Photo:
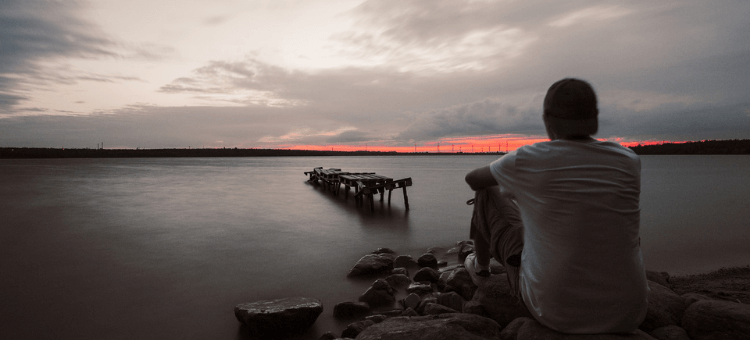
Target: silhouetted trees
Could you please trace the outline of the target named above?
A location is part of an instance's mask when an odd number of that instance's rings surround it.
[[[669,143],[650,145],[641,145],[630,148],[640,155],[689,155],[744,154],[750,154],[750,140],[746,139],[734,139],[732,140],[711,140],[680,143]]]

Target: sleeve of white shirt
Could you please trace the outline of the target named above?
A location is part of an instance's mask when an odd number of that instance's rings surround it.
[[[515,150],[508,153],[502,157],[492,162],[489,167],[492,174],[500,188],[501,194],[512,199],[515,196],[512,191],[512,184],[510,180],[515,171],[515,163],[517,151]]]

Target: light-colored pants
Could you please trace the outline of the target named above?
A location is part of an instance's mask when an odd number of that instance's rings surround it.
[[[486,188],[475,191],[474,208],[471,224],[470,237],[474,240],[477,260],[481,264],[488,264],[491,256],[503,265],[506,269],[512,295],[519,296],[518,285],[518,278],[520,258],[524,243],[523,236],[523,225],[517,205],[509,199],[501,195],[498,186]]]

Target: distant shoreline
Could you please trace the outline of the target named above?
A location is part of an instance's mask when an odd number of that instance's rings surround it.
[[[70,158],[128,158],[189,157],[261,157],[302,156],[427,156],[446,155],[455,156],[478,155],[504,155],[504,152],[494,152],[472,153],[461,152],[457,153],[420,152],[342,151],[299,150],[276,149],[206,148],[135,149],[100,149],[78,148],[40,148],[18,147],[0,147],[0,159]],[[629,148],[641,155],[739,155],[750,154],[750,139],[740,140],[716,140],[680,143],[667,143],[651,145],[640,145]]]

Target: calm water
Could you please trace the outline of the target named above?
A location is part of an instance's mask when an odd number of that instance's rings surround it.
[[[237,303],[291,296],[319,297],[326,308],[314,327],[300,338],[317,339],[325,330],[339,334],[346,324],[331,317],[334,304],[356,299],[372,281],[350,280],[344,276],[359,257],[383,245],[416,257],[431,246],[450,247],[455,241],[467,239],[471,208],[463,203],[473,195],[463,182],[465,172],[494,160],[494,156],[435,156],[431,157],[350,157],[149,159],[0,160],[0,314],[2,339],[237,339],[246,338],[232,312]],[[750,265],[750,181],[748,156],[645,156],[643,162],[641,241],[647,268],[678,274],[701,272],[725,266]],[[377,202],[375,213],[307,183],[303,173],[317,166],[338,167],[348,171],[373,171],[396,178],[413,177],[414,185],[408,188],[410,211],[405,211],[401,191],[394,191],[391,206]]]

